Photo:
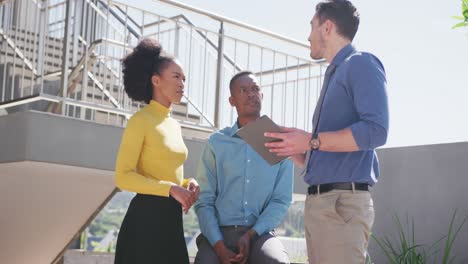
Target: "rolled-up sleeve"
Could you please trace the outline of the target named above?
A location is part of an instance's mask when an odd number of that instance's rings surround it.
[[[387,139],[389,123],[389,119],[388,100],[386,88],[387,84],[384,67],[378,59],[370,54],[365,53],[361,55],[351,58],[350,68],[348,78],[350,93],[353,99],[355,107],[360,120],[350,126],[354,138],[360,150],[367,150],[374,149],[385,144]]]

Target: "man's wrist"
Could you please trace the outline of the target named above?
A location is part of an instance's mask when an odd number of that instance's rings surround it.
[[[179,186],[175,184],[172,184],[169,188],[169,195],[173,197],[174,193]]]
[[[312,150],[319,150],[321,145],[321,142],[319,138],[319,134],[317,133],[313,133],[309,142],[309,148]]]
[[[246,233],[248,236],[250,240],[257,235],[257,232],[253,229],[249,229]]]
[[[214,245],[213,247],[217,255],[221,255],[220,254],[226,247],[223,240],[218,240]]]

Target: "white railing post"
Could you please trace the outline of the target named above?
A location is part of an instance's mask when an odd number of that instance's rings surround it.
[[[67,97],[68,83],[68,79],[69,57],[70,39],[70,35],[71,13],[71,8],[72,0],[66,0],[65,28],[64,31],[62,57],[62,67],[61,71],[62,71],[61,79],[62,101],[61,114],[65,114],[66,105],[65,102],[65,98]]]
[[[180,34],[180,30],[179,19],[176,19],[175,22],[175,30],[174,35],[175,33],[174,42],[174,55],[177,59],[179,56],[179,50]]]
[[[216,91],[215,104],[214,119],[215,127],[219,129],[220,123],[220,119],[221,97],[221,90],[223,78],[222,77],[223,58],[224,38],[224,25],[222,21],[221,20],[218,38],[217,60],[216,79]]]

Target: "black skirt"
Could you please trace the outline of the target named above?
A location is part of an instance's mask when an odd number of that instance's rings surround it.
[[[117,241],[115,257],[115,264],[185,264],[189,263],[189,259],[184,237],[182,218],[182,210],[181,206],[176,200],[171,197],[165,197],[150,195],[137,194],[132,200],[121,226]]]

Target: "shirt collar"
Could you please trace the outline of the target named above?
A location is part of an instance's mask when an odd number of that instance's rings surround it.
[[[333,64],[337,66],[341,64],[350,54],[355,52],[357,50],[351,45],[353,44],[348,44],[340,50],[335,56],[332,61],[332,65]]]
[[[236,120],[234,124],[232,126],[229,134],[232,138],[233,137],[237,134],[237,132],[239,129],[238,121]]]

